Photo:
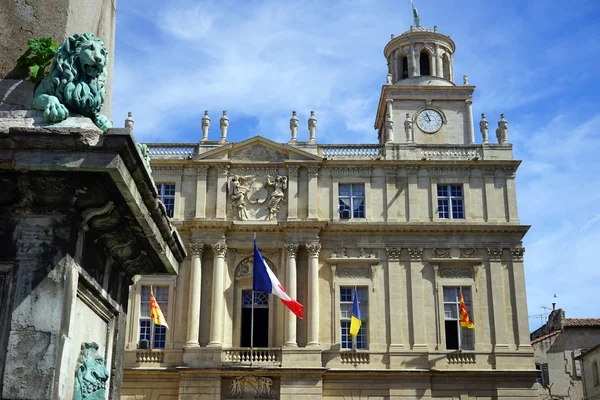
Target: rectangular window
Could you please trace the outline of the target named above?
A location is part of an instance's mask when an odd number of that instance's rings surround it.
[[[444,185],[438,184],[437,190],[438,204],[438,217],[446,219],[464,219],[464,204],[463,189],[461,185]]]
[[[460,317],[460,300],[459,296],[462,289],[463,297],[470,321],[474,323],[474,318],[471,305],[471,287],[443,287],[444,305],[444,320],[445,324],[446,350],[474,350],[474,329],[461,327],[459,323]]]
[[[353,349],[353,338],[350,334],[350,327],[352,312],[354,287],[340,287],[340,319],[341,349]],[[361,326],[356,339],[356,349],[368,349],[368,287],[357,287],[359,307],[361,316]]]
[[[158,192],[158,197],[162,202],[165,206],[167,211],[167,215],[172,218],[174,214],[175,192],[175,184],[160,183],[156,185]]]
[[[364,184],[339,184],[339,218],[342,219],[361,218],[365,218],[365,189]]]
[[[597,361],[594,361],[592,364],[592,370],[594,386],[596,386],[600,385],[600,381],[598,369],[598,365]]]
[[[157,348],[164,349],[166,342],[166,327],[157,325],[150,319],[150,286],[142,286],[139,331],[139,340],[148,340],[150,348]],[[167,312],[168,306],[168,296],[169,288],[166,286],[156,286],[152,289],[156,300],[160,307],[164,317],[168,320]]]

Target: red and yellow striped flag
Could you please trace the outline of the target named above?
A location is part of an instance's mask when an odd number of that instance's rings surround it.
[[[460,294],[460,326],[463,327],[472,329],[474,328],[474,324],[470,321],[469,317],[464,300],[462,293],[461,291]]]
[[[150,289],[150,317],[153,321],[155,325],[159,325],[164,326],[168,329],[169,328],[165,318],[162,312],[158,303],[155,298],[151,286]]]

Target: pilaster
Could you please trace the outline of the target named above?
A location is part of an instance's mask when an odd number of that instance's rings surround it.
[[[418,181],[418,177],[419,167],[407,167],[406,170],[408,178],[408,222],[419,222],[419,210]]]
[[[309,260],[308,261],[308,305],[309,311],[307,316],[308,318],[308,337],[307,346],[320,346],[319,337],[319,306],[319,257],[321,246],[319,243],[312,243],[306,245]]]
[[[412,315],[413,342],[412,346],[413,350],[418,350],[427,351],[427,347],[425,327],[423,288],[423,277],[422,273],[423,265],[422,258],[423,252],[423,248],[409,248],[408,251],[410,262],[410,292]]]
[[[516,167],[505,167],[504,171],[506,182],[506,195],[505,200],[507,204],[507,208],[508,212],[507,218],[509,223],[519,223],[517,203],[516,188],[515,182],[516,172]]]
[[[495,168],[484,168],[483,172],[484,174],[485,196],[486,211],[487,217],[487,222],[498,222],[498,217],[496,211],[496,207],[495,184]]]
[[[502,264],[503,248],[487,248],[489,262],[488,265],[488,274],[492,295],[491,297],[492,301],[494,336],[494,351],[499,350],[508,350],[506,323],[505,300],[504,282],[503,277]]]
[[[289,165],[288,168],[288,196],[287,200],[288,206],[288,220],[298,219],[298,173],[299,167],[296,165]]]
[[[386,185],[386,200],[387,222],[398,222],[398,201],[396,183],[396,177],[397,167],[385,167]]]
[[[404,288],[406,288],[406,274],[400,263],[401,248],[386,248],[387,260],[387,274],[388,294],[386,297],[388,303],[389,315],[389,321],[390,351],[393,349],[404,349],[405,347],[402,333],[403,331],[402,326],[407,317],[403,312],[403,302],[404,304],[407,296],[402,296]]]
[[[308,169],[308,219],[318,219],[318,176],[319,166],[309,166]]]
[[[526,294],[525,277],[523,259],[525,248],[519,245],[511,248],[512,268],[514,290],[515,302],[516,304],[525,305],[527,304]],[[525,349],[530,351],[531,349],[529,330],[529,325],[527,312],[527,308],[525,306],[521,307],[516,307],[515,313],[517,314],[517,329],[518,333],[517,340],[517,345],[519,350]]]
[[[226,219],[227,193],[227,178],[229,166],[227,165],[221,165],[217,167],[217,191],[216,214],[216,218],[221,219]]]
[[[206,206],[207,184],[207,177],[208,165],[202,165],[197,167],[197,178],[196,199],[196,203],[195,218],[205,218],[206,214]]]

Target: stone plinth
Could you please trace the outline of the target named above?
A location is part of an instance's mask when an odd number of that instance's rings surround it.
[[[80,364],[80,350],[83,343],[97,343],[99,355],[105,358],[108,379],[98,377],[97,386],[106,388],[109,398],[119,398],[121,382],[128,290],[132,277],[137,274],[176,273],[185,253],[177,231],[171,226],[164,207],[158,202],[156,189],[128,129],[114,129],[103,135],[95,129],[18,126],[0,130],[0,241],[0,303],[3,309],[0,324],[0,397],[14,399],[72,399],[76,371]],[[101,369],[101,362],[97,361],[85,367]]]

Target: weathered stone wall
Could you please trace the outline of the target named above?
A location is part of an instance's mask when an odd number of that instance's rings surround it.
[[[106,84],[106,98],[103,111],[110,119],[112,103],[112,88],[114,59],[116,16],[116,0],[28,0],[0,0],[0,66],[0,78],[24,78],[23,71],[15,71],[16,61],[27,50],[27,40],[31,37],[53,37],[60,45],[67,37],[77,33],[91,33],[103,40],[109,54],[108,77]]]

